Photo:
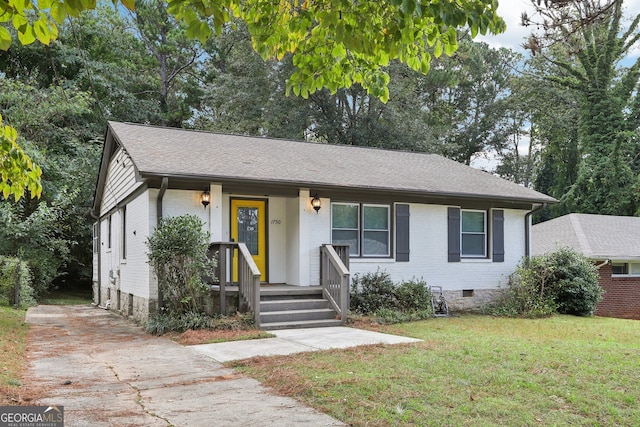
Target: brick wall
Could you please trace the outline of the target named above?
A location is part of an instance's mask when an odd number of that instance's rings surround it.
[[[605,265],[599,269],[599,284],[605,291],[602,301],[597,305],[595,314],[599,316],[634,319],[640,319],[640,277],[612,277],[610,265]]]

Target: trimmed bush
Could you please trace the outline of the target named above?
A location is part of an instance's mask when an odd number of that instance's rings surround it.
[[[379,269],[374,273],[367,273],[362,276],[356,274],[353,278],[351,285],[350,305],[352,310],[362,314],[371,314],[383,308],[394,309],[398,306],[395,286],[388,273]]]
[[[209,296],[209,287],[205,282],[205,277],[213,277],[213,270],[216,262],[208,257],[209,233],[204,231],[202,221],[192,214],[163,219],[146,242],[149,249],[148,262],[153,268],[158,280],[158,286],[163,299],[163,313],[176,318],[179,324],[187,324],[195,326],[206,323],[201,321],[200,316],[205,314],[204,300]]]

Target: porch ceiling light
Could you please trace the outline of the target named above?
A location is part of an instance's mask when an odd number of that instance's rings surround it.
[[[311,205],[316,212],[317,214],[321,207],[321,201],[317,193],[316,193],[312,199],[311,201]]]
[[[210,204],[211,198],[210,194],[208,190],[206,190],[201,194],[200,201],[201,203],[204,207],[206,210],[206,207]]]

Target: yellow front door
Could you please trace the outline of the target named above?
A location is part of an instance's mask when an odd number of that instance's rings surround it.
[[[266,249],[266,200],[255,200],[231,199],[231,238],[235,241],[246,245],[261,273],[261,281],[266,282],[266,262],[267,258]],[[237,258],[234,258],[234,281],[237,280]]]

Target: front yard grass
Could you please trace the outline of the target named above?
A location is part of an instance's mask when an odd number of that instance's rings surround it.
[[[497,318],[486,316],[465,316],[457,318],[444,318],[383,327],[383,331],[423,339],[422,343],[406,345],[380,345],[278,357],[256,358],[230,364],[245,374],[254,377],[281,393],[298,399],[351,425],[541,425],[640,425],[640,322],[630,320],[560,316],[535,320]]]
[[[15,405],[13,398],[21,384],[20,379],[25,361],[25,345],[28,326],[24,323],[25,311],[0,306],[0,406],[7,405]]]

